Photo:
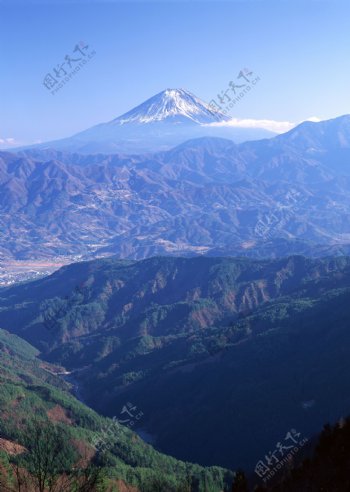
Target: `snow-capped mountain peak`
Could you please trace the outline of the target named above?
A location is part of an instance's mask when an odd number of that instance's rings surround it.
[[[225,121],[230,119],[219,111],[212,108],[206,103],[189,92],[183,89],[167,89],[152,97],[130,111],[115,119],[112,123],[122,125],[129,123],[150,123],[164,121],[175,122],[187,120],[199,124],[206,124],[216,122]]]
[[[187,140],[205,137],[219,137],[239,141],[270,137],[269,132],[250,130],[218,125],[232,119],[186,90],[169,88],[155,95],[138,106],[115,119],[95,125],[68,138],[36,145],[37,148],[48,149],[64,150],[86,154],[109,153],[125,153],[129,154],[162,151],[181,144]]]

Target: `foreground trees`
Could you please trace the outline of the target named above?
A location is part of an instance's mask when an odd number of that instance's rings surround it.
[[[47,421],[40,421],[36,420],[29,425],[23,433],[23,443],[25,447],[25,452],[18,454],[12,453],[8,468],[3,470],[0,479],[0,492],[102,492],[106,489],[103,470],[91,461],[79,456],[70,440],[70,436],[63,429]]]

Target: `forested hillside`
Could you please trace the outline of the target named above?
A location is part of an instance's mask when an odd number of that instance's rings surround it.
[[[129,401],[142,411],[143,415],[134,427],[159,449],[180,459],[235,469],[240,466],[252,467],[289,428],[296,428],[308,437],[319,432],[325,422],[334,421],[347,414],[350,408],[349,389],[350,364],[347,356],[350,288],[349,257],[313,260],[295,256],[286,259],[257,261],[231,258],[155,258],[133,263],[112,259],[70,265],[42,280],[0,290],[0,325],[23,336],[41,350],[43,357],[68,369],[77,394],[96,410],[111,417]]]
[[[220,492],[229,484],[232,476],[229,472],[219,468],[206,468],[182,462],[161,454],[145,443],[126,426],[119,423],[118,419],[103,418],[74,398],[69,392],[69,385],[57,374],[61,368],[45,363],[37,358],[37,351],[25,342],[3,330],[0,330],[0,491],[30,491],[83,492],[108,490],[128,492],[179,491],[194,490]]]

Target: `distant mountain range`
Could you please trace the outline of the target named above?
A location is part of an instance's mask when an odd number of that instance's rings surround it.
[[[144,155],[85,155],[60,151],[31,149],[20,153],[0,152],[0,259],[44,259],[56,256],[117,254],[121,258],[139,259],[159,254],[247,255],[261,257],[273,257],[294,253],[320,256],[350,252],[350,115],[342,117],[319,123],[305,122],[289,132],[270,139],[236,144],[227,139],[206,138],[189,141],[169,151]]]
[[[106,153],[136,153],[151,152],[169,149],[190,139],[208,136],[230,138],[237,142],[270,137],[275,133],[262,129],[235,128],[226,126],[215,126],[214,123],[226,122],[231,119],[184,89],[167,89],[157,94],[133,109],[109,122],[100,124],[67,138],[35,145],[30,147],[41,149],[54,149],[87,154]]]

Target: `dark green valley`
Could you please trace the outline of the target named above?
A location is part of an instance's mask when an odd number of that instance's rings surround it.
[[[350,406],[350,364],[346,348],[349,342],[350,259],[346,257],[315,259],[293,256],[276,260],[252,260],[245,258],[175,258],[157,257],[138,262],[107,259],[71,265],[44,279],[0,290],[0,325],[34,344],[46,361],[64,366],[70,372],[81,398],[96,410],[110,417],[117,415],[128,401],[134,403],[144,414],[134,428],[143,434],[162,452],[204,465],[220,465],[230,469],[253,467],[289,429],[296,428],[309,439],[319,432],[325,422],[334,422],[348,413]]]

